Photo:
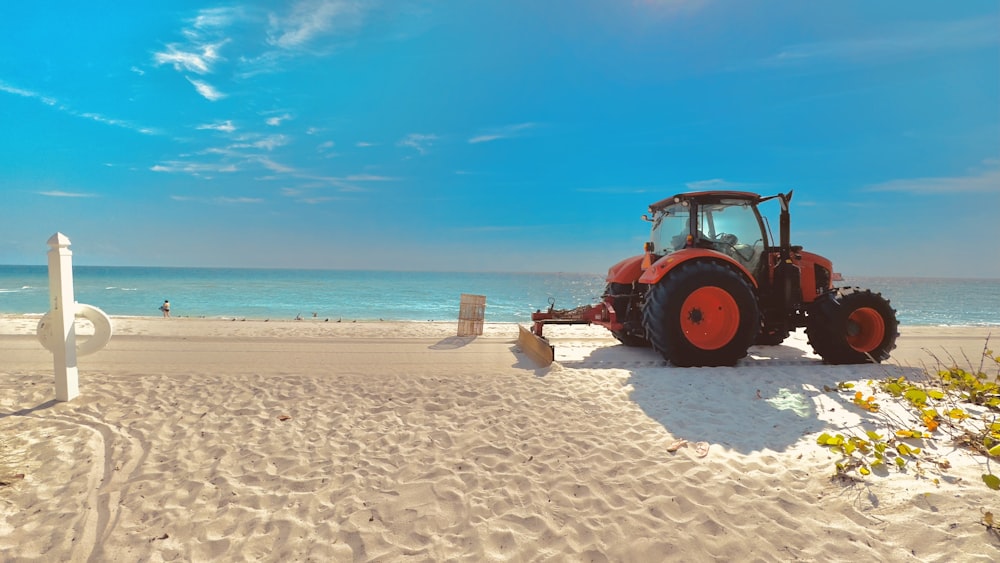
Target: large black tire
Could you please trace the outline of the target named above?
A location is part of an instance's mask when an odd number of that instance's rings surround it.
[[[742,274],[722,263],[710,261],[693,261],[681,265],[649,289],[643,311],[643,323],[649,343],[666,359],[675,365],[684,367],[733,365],[746,355],[760,328],[759,311],[754,290]]]
[[[849,287],[833,289],[819,296],[809,308],[806,332],[810,346],[828,364],[844,364],[879,363],[889,358],[890,352],[895,348],[898,335],[898,321],[889,301],[878,294],[865,289]]]
[[[613,306],[618,316],[618,320],[627,326],[631,325],[633,320],[638,319],[639,315],[636,315],[630,308],[639,306],[636,302],[630,302],[630,297],[617,297],[613,299]],[[650,345],[644,337],[632,333],[626,329],[626,330],[617,331],[611,330],[613,337],[626,346],[635,347],[645,347]],[[631,284],[610,283],[606,286],[605,295],[629,295],[635,292]]]

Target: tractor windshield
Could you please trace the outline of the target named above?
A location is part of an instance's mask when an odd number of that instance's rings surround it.
[[[654,216],[651,237],[654,253],[662,256],[685,247],[690,230],[690,205],[687,201],[674,204],[662,209]]]
[[[699,205],[698,220],[698,238],[697,245],[716,249],[731,256],[752,271],[756,268],[765,246],[763,231],[758,215],[750,201],[735,200],[722,200],[717,203],[706,203]]]

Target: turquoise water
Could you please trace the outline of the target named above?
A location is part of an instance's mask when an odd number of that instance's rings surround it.
[[[77,266],[73,269],[76,301],[96,305],[112,315],[157,316],[160,303],[169,298],[174,316],[232,318],[291,319],[297,316],[365,320],[453,320],[457,317],[461,293],[487,295],[486,321],[492,322],[529,322],[531,311],[547,307],[549,297],[554,297],[558,308],[568,308],[596,302],[604,287],[603,274],[533,273],[463,273],[190,268],[102,267]],[[919,278],[848,278],[841,284],[867,287],[882,293],[891,300],[903,325],[1000,326],[1000,280],[923,279]],[[46,266],[0,266],[0,313],[44,313],[48,308],[48,283]]]

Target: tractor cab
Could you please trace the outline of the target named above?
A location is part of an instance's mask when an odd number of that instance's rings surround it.
[[[652,222],[651,238],[646,250],[656,259],[686,248],[700,248],[718,251],[734,259],[755,276],[768,246],[765,226],[756,207],[761,198],[755,194],[743,192],[700,192],[679,195],[650,205],[651,217],[645,217]]]

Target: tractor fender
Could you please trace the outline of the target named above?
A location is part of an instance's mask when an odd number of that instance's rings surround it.
[[[645,257],[644,254],[627,258],[610,267],[606,278],[606,282],[611,283],[619,283],[631,285],[642,276],[642,262]]]
[[[678,266],[689,261],[707,259],[731,265],[743,274],[756,289],[758,285],[756,279],[744,266],[725,254],[712,250],[696,248],[689,248],[673,252],[659,259],[639,277],[639,282],[645,284],[656,284],[668,273]]]

